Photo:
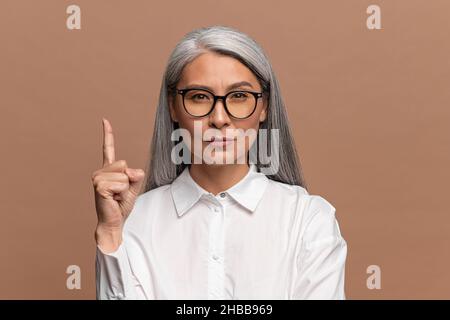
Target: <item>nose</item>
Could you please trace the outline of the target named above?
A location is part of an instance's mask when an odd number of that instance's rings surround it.
[[[226,110],[222,99],[218,99],[215,105],[213,110],[209,116],[209,122],[210,126],[213,126],[220,129],[221,128],[225,126],[230,125],[231,121],[231,120]]]

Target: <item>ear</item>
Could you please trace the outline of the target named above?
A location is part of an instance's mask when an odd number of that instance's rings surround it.
[[[169,94],[168,98],[169,110],[171,118],[173,122],[178,122],[178,118],[175,109],[175,97],[173,95]]]
[[[263,100],[263,106],[260,114],[259,119],[260,122],[264,122],[266,120],[267,116],[267,112],[268,98],[264,97]]]

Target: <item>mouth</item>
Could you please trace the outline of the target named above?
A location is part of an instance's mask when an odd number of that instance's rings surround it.
[[[222,146],[227,145],[232,143],[236,140],[235,138],[227,137],[219,137],[213,136],[208,140],[204,140],[205,142],[215,146]]]

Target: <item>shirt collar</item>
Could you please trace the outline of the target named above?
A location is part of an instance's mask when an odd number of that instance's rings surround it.
[[[269,181],[265,174],[257,171],[257,166],[251,163],[248,173],[237,183],[223,192],[227,193],[237,202],[251,212],[253,213],[261,199]],[[189,168],[187,166],[183,171],[171,184],[171,192],[178,216],[182,216],[186,212],[204,195],[209,195],[214,197],[214,195],[200,187],[192,178],[189,172]]]

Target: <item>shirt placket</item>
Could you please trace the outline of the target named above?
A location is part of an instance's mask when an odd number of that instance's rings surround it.
[[[225,276],[224,253],[224,224],[226,204],[214,197],[211,207],[212,215],[209,236],[209,245],[208,268],[208,299],[224,299],[225,285]],[[224,199],[228,196],[224,193],[219,194],[219,199]]]

